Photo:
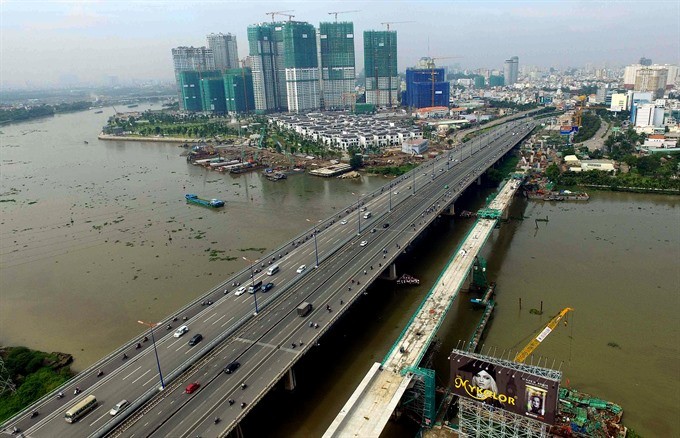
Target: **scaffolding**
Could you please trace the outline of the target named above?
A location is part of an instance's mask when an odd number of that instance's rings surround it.
[[[436,411],[436,400],[435,371],[430,369],[417,367],[408,367],[406,371],[413,375],[413,386],[404,397],[402,404],[404,408],[410,410],[416,417],[421,419],[421,426],[426,427],[431,427],[435,421]]]
[[[481,438],[549,438],[550,425],[485,404],[462,397],[458,397],[459,415],[459,437],[464,438],[470,437]]]
[[[477,290],[484,290],[487,285],[487,268],[486,270],[487,263],[485,259],[480,256],[476,256],[475,261],[472,268],[473,274],[473,288]]]

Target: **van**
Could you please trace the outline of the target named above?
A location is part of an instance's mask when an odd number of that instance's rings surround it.
[[[256,282],[255,283],[248,287],[248,292],[252,294],[261,289],[263,283],[261,280]]]
[[[270,267],[269,268],[266,274],[270,276],[275,274],[279,271],[279,267],[278,265],[274,265]]]
[[[372,212],[368,211],[364,213],[363,218],[365,219],[369,219],[371,217],[371,213]]]

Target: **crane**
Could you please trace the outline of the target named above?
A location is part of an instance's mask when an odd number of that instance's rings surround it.
[[[358,10],[348,10],[346,11],[342,11],[328,12],[328,15],[334,15],[335,17],[335,21],[337,24],[338,18],[338,14],[348,13],[361,12]]]
[[[448,56],[446,57],[431,57],[429,62],[431,70],[432,91],[431,98],[431,107],[434,107],[435,99],[435,62],[433,61],[438,60],[447,59],[462,58],[459,56]]]
[[[265,15],[271,15],[272,19],[272,22],[276,21],[274,19],[275,14],[276,15],[287,15],[283,13],[292,12],[294,12],[294,10],[285,10],[283,11],[278,11],[270,12],[266,12]]]
[[[390,25],[393,24],[400,24],[409,23],[413,23],[416,21],[396,21],[392,22],[381,22],[382,25],[386,25],[388,32],[390,29]]]
[[[574,309],[567,307],[562,310],[554,317],[551,320],[539,334],[533,339],[518,353],[514,359],[515,362],[523,363],[525,360],[538,346],[557,326],[559,322],[569,311],[573,311]]]
[[[279,13],[279,15],[286,16],[288,17],[288,20],[289,22],[293,20],[291,19],[295,17],[295,15],[294,15],[282,13]]]
[[[249,112],[248,104],[247,91],[245,75],[245,73],[247,58],[243,58],[240,60],[241,64],[241,68],[242,84],[244,97],[245,113],[248,114]]]

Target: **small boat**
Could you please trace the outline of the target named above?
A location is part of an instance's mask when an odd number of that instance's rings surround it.
[[[89,142],[88,141],[84,141],[84,144],[89,144]]]
[[[99,111],[95,111],[94,114],[99,114],[103,113],[103,110],[97,110]]]
[[[127,105],[128,108],[134,108],[140,106],[137,104],[130,104],[132,105]]]

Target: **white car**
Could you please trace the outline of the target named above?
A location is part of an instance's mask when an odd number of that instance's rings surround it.
[[[184,334],[189,331],[189,330],[188,326],[184,325],[177,329],[173,335],[173,337],[178,338],[182,336]]]
[[[360,246],[362,247],[366,246],[368,242],[364,240],[365,241],[361,241]]]
[[[394,195],[398,195],[399,193],[399,191],[394,191],[393,193]]]
[[[116,415],[123,410],[128,407],[129,403],[127,400],[122,400],[112,408],[109,412],[109,413],[112,417]]]
[[[306,269],[306,265],[301,265],[297,270],[296,272],[299,274],[304,272]]]
[[[343,220],[340,222],[342,225],[346,225],[347,224],[347,220]]]
[[[235,296],[239,296],[243,294],[246,290],[247,288],[244,286],[240,286],[235,292]]]

